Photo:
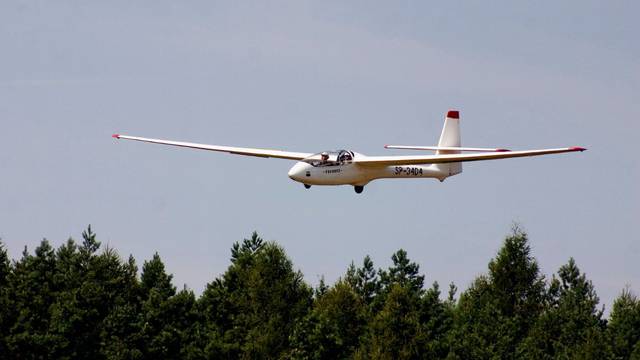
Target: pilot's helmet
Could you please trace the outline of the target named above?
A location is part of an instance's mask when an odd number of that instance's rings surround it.
[[[328,152],[322,152],[321,155],[321,159],[324,160],[328,160],[329,156]]]

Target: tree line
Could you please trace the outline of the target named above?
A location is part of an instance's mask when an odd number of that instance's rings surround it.
[[[614,302],[609,318],[605,318],[594,287],[572,258],[549,279],[545,279],[531,251],[527,234],[516,227],[507,237],[494,258],[489,261],[486,273],[478,277],[458,297],[456,285],[451,284],[444,291],[436,281],[428,287],[418,265],[410,260],[406,251],[399,250],[391,256],[393,264],[387,269],[377,269],[368,255],[358,266],[352,263],[334,284],[311,287],[277,243],[263,241],[255,232],[250,238],[232,244],[229,268],[210,282],[200,297],[186,287],[178,292],[158,253],[143,263],[140,273],[134,258],[122,259],[113,248],[100,249],[100,244],[90,227],[82,235],[82,243],[76,243],[72,238],[55,250],[46,239],[31,253],[25,249],[20,260],[10,261],[4,246],[0,241],[0,359],[17,359],[360,359],[640,359],[640,300],[625,288]]]

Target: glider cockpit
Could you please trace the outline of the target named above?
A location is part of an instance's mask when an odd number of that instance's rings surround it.
[[[344,164],[353,161],[355,154],[354,152],[346,150],[333,150],[331,151],[325,151],[310,156],[302,160],[302,161],[311,165],[314,167],[335,166]]]

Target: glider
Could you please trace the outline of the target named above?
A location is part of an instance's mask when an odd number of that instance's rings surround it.
[[[386,149],[397,149],[427,151],[435,151],[434,155],[368,156],[348,150],[325,151],[318,153],[309,153],[264,149],[213,145],[148,138],[116,134],[112,135],[114,138],[228,153],[237,155],[294,160],[298,162],[289,170],[288,175],[292,180],[302,183],[307,189],[314,185],[352,185],[357,193],[361,193],[365,185],[374,179],[393,178],[435,178],[442,182],[448,177],[462,173],[462,162],[492,160],[509,158],[524,157],[582,151],[587,149],[580,147],[571,147],[533,150],[513,151],[501,148],[486,148],[462,147],[460,136],[460,117],[458,111],[450,110],[446,115],[443,129],[437,146],[385,145]]]

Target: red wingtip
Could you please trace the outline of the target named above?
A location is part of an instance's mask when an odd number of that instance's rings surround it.
[[[447,118],[459,119],[459,111],[455,110],[449,110],[447,114]]]
[[[118,139],[120,138],[120,135],[118,134],[113,134],[112,137]]]
[[[501,148],[494,150],[497,152],[508,152],[512,150]]]
[[[575,151],[582,151],[580,152],[587,150],[586,148],[580,147],[571,147],[570,150]]]
[[[384,145],[384,148],[388,148],[389,145]]]

